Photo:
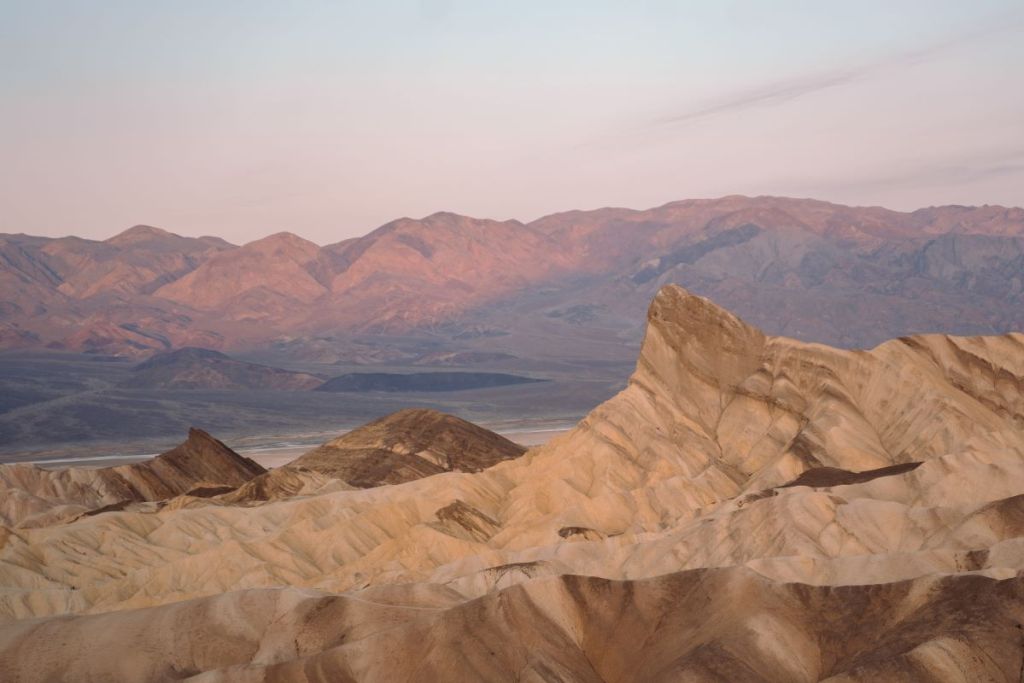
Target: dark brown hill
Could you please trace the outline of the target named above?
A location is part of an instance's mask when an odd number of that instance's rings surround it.
[[[342,479],[353,486],[365,488],[387,484],[397,484],[444,472],[477,472],[505,460],[516,458],[525,452],[525,448],[495,433],[454,416],[427,409],[407,409],[378,419],[324,444],[290,463],[289,467],[299,467]]]

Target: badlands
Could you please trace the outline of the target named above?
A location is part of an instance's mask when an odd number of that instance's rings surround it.
[[[45,471],[23,465],[0,468],[0,679],[12,681],[1022,681],[1024,670],[1024,334],[984,337],[914,336],[855,352],[767,335],[703,298],[668,285],[652,301],[640,356],[627,388],[591,412],[575,429],[525,453],[484,430],[433,413],[403,413],[330,443],[277,470],[263,471],[208,435],[194,432],[182,447],[134,469]]]

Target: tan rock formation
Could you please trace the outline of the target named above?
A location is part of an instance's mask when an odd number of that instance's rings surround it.
[[[79,468],[49,469],[30,464],[0,465],[0,519],[4,525],[16,527],[42,526],[105,510],[120,509],[132,503],[164,500],[205,487],[227,486],[233,489],[266,471],[258,464],[238,454],[202,430],[192,428],[186,441],[173,449],[144,462],[105,468]]]

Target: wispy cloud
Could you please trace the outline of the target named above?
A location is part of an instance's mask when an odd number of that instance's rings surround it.
[[[1000,16],[994,21],[946,37],[915,49],[888,55],[882,58],[857,65],[801,75],[764,84],[758,84],[726,94],[721,97],[656,120],[655,125],[679,124],[720,114],[735,112],[761,106],[781,103],[832,88],[848,85],[863,80],[892,69],[920,63],[954,50],[992,37],[997,34],[1024,28],[1024,11],[1016,11]]]
[[[960,186],[995,178],[1024,175],[1024,147],[1004,151],[983,153],[957,158],[940,159],[906,168],[897,172],[882,173],[859,179],[847,179],[840,182],[815,182],[806,184],[806,188],[812,192],[855,191],[872,191],[882,188],[914,188]]]
[[[851,69],[851,70],[823,73],[800,77],[742,90],[690,110],[659,120],[658,123],[665,124],[681,123],[718,114],[751,108],[764,104],[779,103],[798,98],[805,95],[854,82],[864,75],[864,70]]]

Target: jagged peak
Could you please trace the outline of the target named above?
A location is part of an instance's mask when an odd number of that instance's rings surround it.
[[[201,446],[214,447],[219,450],[227,451],[234,455],[238,455],[225,444],[204,430],[194,426],[190,426],[186,443],[196,446]]]
[[[211,449],[215,452],[237,454],[222,442],[204,430],[192,425],[189,429],[187,438],[180,445],[156,457],[163,459],[174,459],[174,456],[186,450],[194,452],[197,448],[204,450]]]
[[[730,335],[739,334],[745,336],[754,333],[763,336],[761,332],[726,309],[715,304],[708,298],[693,294],[681,286],[674,284],[669,284],[660,288],[648,308],[647,319],[648,325],[661,325],[668,324],[677,325],[690,336],[700,336],[712,332],[723,331]]]
[[[666,285],[659,290],[648,309],[647,328],[639,357],[636,376],[651,372],[663,382],[675,385],[680,382],[681,372],[698,373],[723,385],[739,382],[756,365],[766,340],[764,333],[708,299],[691,293],[677,285]]]
[[[150,462],[164,464],[186,473],[198,480],[202,480],[205,474],[217,470],[225,464],[230,468],[245,470],[251,477],[265,473],[267,470],[254,461],[237,453],[224,443],[202,429],[193,426],[189,428],[188,437],[178,446],[156,457]]]

